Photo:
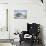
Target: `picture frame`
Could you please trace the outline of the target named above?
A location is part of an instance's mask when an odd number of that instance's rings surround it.
[[[27,10],[14,10],[14,18],[17,19],[26,19],[27,17]]]

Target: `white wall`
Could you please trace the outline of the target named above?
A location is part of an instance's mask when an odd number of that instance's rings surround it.
[[[10,18],[10,26],[9,26],[10,28],[9,29],[11,31],[11,37],[13,34],[17,29],[18,31],[26,30],[27,29],[26,26],[27,26],[27,22],[29,22],[29,23],[33,23],[34,21],[35,23],[40,23],[42,25],[43,28],[43,36],[44,36],[44,40],[46,45],[46,37],[45,34],[46,34],[46,15],[45,15],[45,4],[42,4],[42,2],[40,0],[13,0],[9,2],[10,5],[9,4],[10,12],[9,12],[10,17],[9,18]],[[24,9],[27,10],[27,19],[14,19],[14,8],[15,10]],[[44,1],[45,2],[45,1]],[[11,13],[12,13],[12,14]],[[11,38],[12,38],[12,37]]]
[[[10,38],[14,38],[13,35],[15,34],[13,34],[17,29],[20,33],[20,31],[28,29],[26,28],[27,26],[27,22],[32,23],[34,22],[39,23],[43,26],[43,34],[45,43],[46,45],[46,35],[45,37],[46,31],[46,21],[45,8],[45,4],[43,5],[40,0],[10,0],[8,1],[9,3],[8,7],[9,5],[8,9],[9,7],[9,15],[8,13],[9,17],[9,30],[11,33],[10,32],[11,35],[9,36],[13,36]],[[14,19],[14,8],[16,10],[23,9],[27,10],[27,19]],[[4,0],[4,2],[5,2],[5,1]],[[6,0],[6,2],[7,2],[7,1]]]
[[[8,0],[0,0],[0,3],[8,3]]]

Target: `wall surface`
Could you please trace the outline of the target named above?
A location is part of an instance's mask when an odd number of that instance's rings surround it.
[[[9,12],[8,12],[9,19],[8,20],[10,21],[8,22],[9,23],[8,26],[9,26],[9,29],[8,29],[10,33],[10,38],[12,39],[12,38],[14,38],[13,36],[14,36],[14,32],[19,31],[20,32],[24,30],[27,30],[27,21],[28,23],[40,23],[42,25],[42,32],[43,32],[43,36],[44,36],[44,42],[46,44],[46,15],[45,15],[45,3],[43,5],[40,0],[10,0],[8,1],[8,0],[2,0],[2,1],[0,1],[0,2],[8,2],[8,8],[9,8]],[[24,10],[27,10],[27,19],[14,19],[14,10],[23,10],[24,9]],[[6,44],[2,44],[2,45],[0,45],[0,46],[4,46],[5,45],[6,46]],[[8,46],[12,46],[12,45],[9,45],[7,44]],[[7,36],[9,36],[8,33]],[[45,0],[44,1],[45,2]],[[4,6],[4,5],[3,5]],[[9,38],[9,37],[8,37]]]
[[[9,13],[10,14],[10,26],[9,27],[10,27],[10,30],[13,30],[13,31],[11,31],[11,33],[16,31],[17,29],[18,31],[27,30],[27,22],[32,23],[32,22],[40,23],[40,21],[39,21],[40,17],[45,17],[43,16],[44,13],[43,13],[43,6],[40,0],[39,1],[38,0],[17,0],[17,1],[16,0],[12,0],[11,2],[9,2],[10,5],[9,4],[10,12]],[[27,10],[27,19],[14,19],[14,10],[23,10],[24,9],[24,10]],[[13,13],[11,14],[11,13]],[[36,19],[38,19],[36,20]],[[23,22],[21,23],[21,22]],[[14,25],[16,25],[14,26]],[[16,1],[16,2],[15,1]],[[38,12],[37,11],[38,11]],[[13,19],[12,19],[13,18]]]
[[[25,30],[27,30],[27,22],[30,23],[40,23],[42,26],[42,30],[44,38],[43,38],[46,45],[46,35],[45,37],[46,31],[46,21],[45,8],[45,0],[44,0],[44,4],[41,4],[43,3],[39,0],[11,0],[13,1],[9,2],[10,6],[9,4],[10,12],[9,11],[10,15],[10,18],[9,16],[10,20],[10,27],[9,25],[10,28],[9,29],[11,33],[11,38],[12,38],[14,34],[12,34],[16,31],[20,31],[18,32]],[[22,9],[27,10],[27,19],[14,19],[14,10],[24,10]],[[12,13],[12,14],[11,15],[11,13]]]
[[[8,3],[8,0],[0,0],[0,3]]]

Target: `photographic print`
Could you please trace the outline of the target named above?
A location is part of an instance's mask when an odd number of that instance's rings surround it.
[[[27,17],[27,10],[14,10],[14,18],[17,19],[26,19]]]

